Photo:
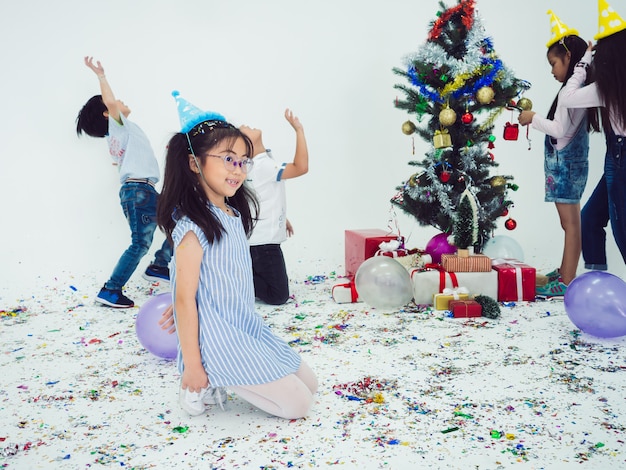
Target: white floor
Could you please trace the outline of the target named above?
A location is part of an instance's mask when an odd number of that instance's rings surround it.
[[[626,373],[624,338],[603,341],[578,332],[568,318],[561,301],[505,305],[500,320],[462,320],[445,317],[444,312],[412,310],[384,313],[362,304],[335,304],[331,297],[332,273],[315,272],[292,283],[293,301],[282,307],[257,306],[278,334],[290,341],[319,375],[320,391],[309,418],[292,422],[270,417],[231,394],[225,411],[210,409],[206,415],[190,419],[175,403],[178,375],[174,363],[159,359],[140,347],[133,325],[138,309],[116,310],[95,306],[93,299],[103,281],[95,276],[42,279],[40,285],[20,293],[0,291],[0,467],[17,469],[110,467],[151,468],[278,469],[282,468],[497,469],[626,468],[624,377]],[[134,277],[126,293],[140,305],[164,289]]]

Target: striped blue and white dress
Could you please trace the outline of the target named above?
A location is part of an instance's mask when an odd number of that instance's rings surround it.
[[[200,242],[203,252],[197,298],[199,321],[199,342],[202,361],[212,387],[221,387],[262,384],[271,382],[296,372],[300,366],[301,358],[285,341],[273,334],[260,315],[256,313],[251,258],[247,239],[239,214],[233,218],[211,205],[212,212],[216,214],[225,229],[225,234],[219,242],[209,243],[201,229],[185,216],[178,221],[172,234],[175,251],[187,232],[193,231]],[[175,303],[176,281],[176,255],[171,260],[172,293]],[[182,353],[179,346],[177,360],[180,373],[184,368]]]

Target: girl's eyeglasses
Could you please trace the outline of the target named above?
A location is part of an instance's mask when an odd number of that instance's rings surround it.
[[[229,171],[235,171],[238,166],[241,169],[243,173],[247,173],[252,168],[253,164],[253,160],[249,158],[244,158],[239,160],[234,157],[230,155],[218,155],[206,154],[207,157],[213,157],[222,159],[225,167]]]

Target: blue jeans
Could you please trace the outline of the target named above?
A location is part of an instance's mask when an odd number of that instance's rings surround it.
[[[252,262],[255,296],[267,304],[276,305],[284,304],[289,299],[289,293],[288,278],[284,258],[280,244],[267,244],[250,247]]]
[[[606,235],[605,228],[610,220],[614,238],[624,261],[626,261],[626,136],[617,136],[612,132],[606,137],[607,147],[604,166],[604,173],[581,212],[582,234],[582,250],[586,269],[607,270],[606,245]]]
[[[119,193],[121,205],[131,231],[131,244],[121,256],[110,278],[104,285],[107,289],[119,290],[125,285],[132,275],[143,257],[148,251],[152,243],[154,233],[157,227],[156,218],[156,210],[158,195],[157,191],[150,185],[146,183],[129,182],[122,185]],[[155,254],[154,265],[167,267],[172,255],[171,247],[166,239],[159,250]]]

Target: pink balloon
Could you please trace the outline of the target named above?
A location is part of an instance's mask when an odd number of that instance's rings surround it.
[[[612,338],[626,335],[626,283],[615,275],[602,271],[591,271],[578,276],[569,284],[564,297],[565,310],[572,323],[582,331],[596,337],[605,338]]]
[[[425,248],[425,252],[431,255],[433,263],[439,264],[441,261],[441,254],[451,254],[456,253],[456,247],[448,243],[448,234],[444,233],[441,233],[430,239]]]
[[[143,347],[155,356],[165,359],[173,359],[177,357],[178,339],[176,333],[170,334],[168,330],[163,330],[158,323],[162,315],[168,307],[172,305],[172,298],[171,293],[164,293],[152,297],[141,306],[137,315],[136,322],[136,333],[139,341]]]

